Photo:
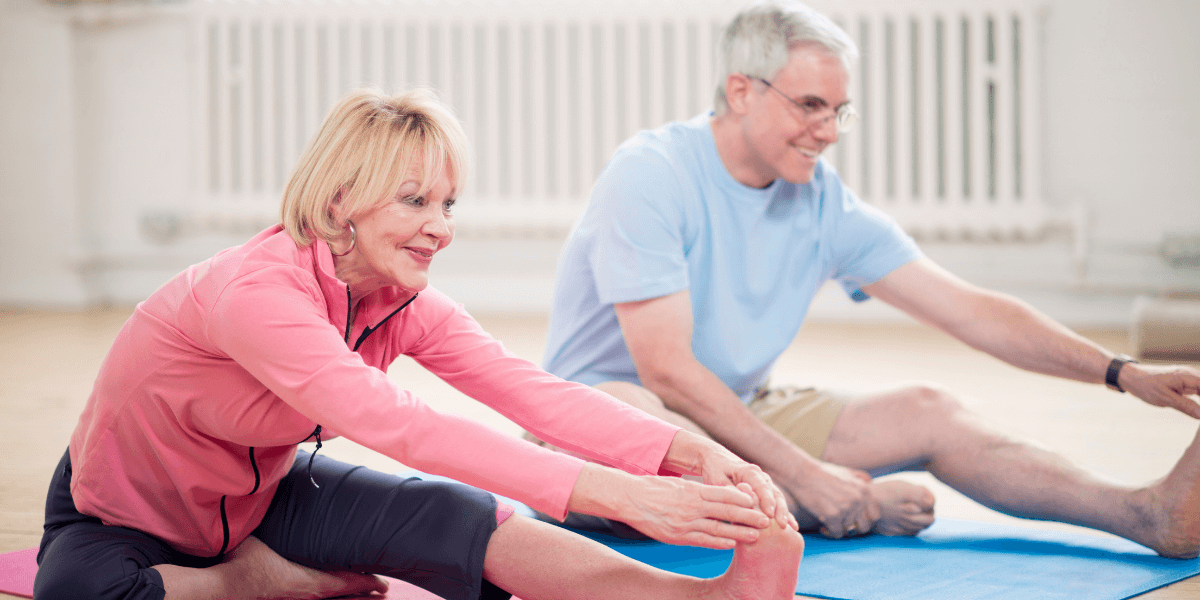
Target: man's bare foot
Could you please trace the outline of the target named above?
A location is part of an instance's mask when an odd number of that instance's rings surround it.
[[[888,536],[915,535],[932,524],[934,520],[934,496],[927,488],[899,480],[891,480],[879,482],[873,482],[870,487],[870,492],[874,500],[878,502],[881,516],[872,529],[876,533]]]
[[[725,573],[712,581],[713,587],[707,597],[722,600],[789,600],[794,597],[804,545],[802,536],[789,528],[781,528],[773,519],[768,528],[762,531],[757,541],[752,544],[739,543],[735,549],[733,560]]]
[[[1188,559],[1200,556],[1200,431],[1172,470],[1166,477],[1134,493],[1130,500],[1130,504],[1139,522],[1135,524],[1133,533],[1128,537],[1154,550],[1164,557]]]
[[[216,568],[226,569],[228,581],[233,582],[240,597],[259,599],[291,598],[309,600],[351,595],[365,595],[373,592],[386,593],[388,585],[384,580],[374,575],[347,572],[315,570],[289,561],[278,554],[254,537],[250,537],[227,555],[225,561]]]
[[[872,482],[870,486],[871,499],[878,504],[881,517],[869,530],[847,535],[865,535],[872,532],[890,536],[907,535],[915,535],[932,524],[934,519],[933,509],[935,500],[933,494],[926,488],[898,480],[880,482]],[[787,488],[782,488],[788,503],[788,508],[799,522],[801,531],[817,531],[823,526],[818,520],[800,506]]]

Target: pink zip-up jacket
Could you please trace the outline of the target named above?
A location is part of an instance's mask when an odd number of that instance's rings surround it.
[[[551,452],[462,417],[438,413],[388,378],[384,370],[403,353],[464,393],[488,405],[549,442],[637,474],[656,474],[678,429],[583,385],[561,380],[509,352],[488,334],[457,304],[430,287],[413,297],[389,287],[361,299],[354,323],[348,323],[349,289],[335,277],[332,255],[324,242],[300,248],[278,225],[181,273],[140,304],[121,330],[105,360],[69,445],[73,469],[71,490],[77,509],[104,522],[148,532],[186,553],[209,556],[234,548],[261,522],[279,482],[293,464],[298,443],[310,438],[319,423],[323,439],[340,435],[422,471],[444,475],[524,502],[561,519],[583,463],[577,457]]]

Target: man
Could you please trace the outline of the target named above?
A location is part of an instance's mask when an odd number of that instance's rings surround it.
[[[848,65],[857,52],[851,39],[826,18],[800,5],[763,5],[741,12],[728,27],[722,45],[723,72],[713,113],[640,133],[623,144],[598,178],[588,208],[567,242],[560,264],[546,355],[546,368],[558,376],[587,383],[665,419],[710,436],[766,470],[795,499],[798,517],[832,537],[861,533],[914,534],[932,522],[933,497],[926,489],[901,482],[876,483],[866,474],[922,466],[939,479],[985,505],[1016,516],[1063,521],[1108,531],[1137,541],[1166,556],[1193,557],[1200,548],[1200,441],[1194,441],[1167,478],[1143,488],[1116,487],[1044,450],[1007,437],[981,422],[945,391],[923,385],[851,400],[818,390],[768,387],[770,366],[795,337],[813,295],[827,279],[837,280],[856,298],[876,297],[984,352],[1024,369],[1086,382],[1104,383],[1148,402],[1200,417],[1200,405],[1187,397],[1200,392],[1200,372],[1192,368],[1141,365],[1080,337],[1017,299],[968,284],[929,261],[891,219],[859,200],[820,157],[852,117],[848,96]]]

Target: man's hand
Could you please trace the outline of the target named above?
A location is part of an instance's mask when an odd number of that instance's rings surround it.
[[[814,461],[804,474],[804,480],[797,485],[789,485],[789,490],[800,505],[823,524],[821,534],[835,538],[868,532],[880,518],[878,503],[871,501],[869,494],[870,476],[864,472],[828,463]]]
[[[924,257],[898,268],[877,282],[862,287],[863,291],[902,310],[917,320],[934,326],[975,348],[1025,370],[1092,383],[1102,382],[1113,353],[1053,320],[1017,298],[969,284]],[[1200,405],[1193,397],[1200,394],[1200,370],[1185,366],[1163,366],[1128,363],[1120,370],[1119,381],[1121,387],[1151,405],[1173,408],[1194,418],[1200,418]]]
[[[1121,370],[1118,381],[1122,388],[1151,405],[1156,406],[1173,408],[1194,418],[1200,418],[1200,405],[1194,397],[1200,396],[1200,371],[1193,367],[1176,365],[1150,365],[1138,363],[1127,363]]]

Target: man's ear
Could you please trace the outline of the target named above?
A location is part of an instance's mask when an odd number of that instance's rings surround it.
[[[748,111],[747,98],[752,88],[752,80],[746,76],[740,73],[732,73],[727,76],[725,84],[725,91],[726,103],[730,111],[739,114],[743,114]]]

